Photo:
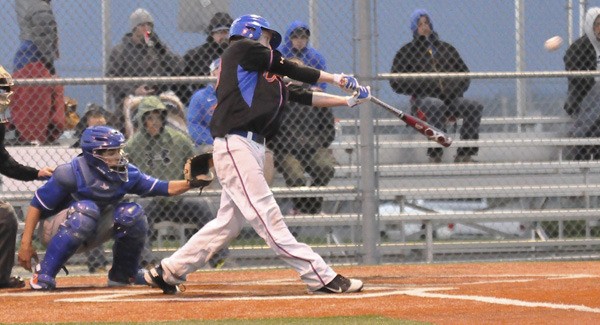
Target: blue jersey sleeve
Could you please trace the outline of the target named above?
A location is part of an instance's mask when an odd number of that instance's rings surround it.
[[[52,176],[46,183],[36,190],[34,197],[31,202],[31,205],[43,211],[47,211],[51,212],[63,207],[65,202],[71,199],[71,195],[73,191],[73,186],[75,186],[75,177],[69,164],[58,166]]]
[[[129,175],[129,180],[128,182],[130,186],[128,192],[142,196],[169,196],[168,191],[168,181],[160,180],[152,177],[143,173],[135,166],[130,164],[128,173]]]

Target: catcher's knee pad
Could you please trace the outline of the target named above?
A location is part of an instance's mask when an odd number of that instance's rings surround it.
[[[116,238],[120,238],[126,236],[136,238],[140,238],[145,237],[148,229],[148,225],[146,217],[142,207],[139,204],[131,202],[117,204],[114,214],[114,229]]]
[[[80,241],[87,239],[90,235],[94,233],[100,214],[100,210],[94,202],[90,200],[83,200],[72,203],[67,212],[67,218],[64,223],[64,226],[69,234]]]

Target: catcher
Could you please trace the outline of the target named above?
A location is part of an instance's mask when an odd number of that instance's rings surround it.
[[[108,286],[123,286],[135,283],[143,283],[142,279],[138,277],[139,261],[148,231],[147,221],[143,208],[136,203],[123,200],[124,196],[129,193],[145,196],[172,196],[182,194],[193,188],[201,188],[210,183],[207,179],[199,180],[159,180],[143,173],[135,166],[129,163],[122,149],[126,140],[121,132],[106,126],[93,126],[84,130],[81,139],[82,155],[77,156],[69,163],[58,166],[50,180],[37,190],[27,211],[25,225],[18,257],[19,264],[27,270],[35,272],[29,284],[33,290],[53,290],[56,286],[56,276],[73,254],[91,249],[113,237],[114,241],[113,250],[113,264],[108,274]],[[37,253],[32,244],[34,229],[40,223],[38,238],[47,247],[44,259],[33,268],[32,260],[38,261]]]

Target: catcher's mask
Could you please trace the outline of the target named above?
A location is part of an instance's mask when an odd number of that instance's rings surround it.
[[[12,87],[14,86],[13,78],[12,77],[3,66],[0,65],[0,123],[8,122],[5,117],[5,112],[11,102],[10,98],[13,93]]]
[[[93,126],[84,129],[81,139],[81,146],[84,158],[88,164],[100,172],[104,176],[112,181],[128,181],[128,160],[123,150],[125,139],[124,135],[119,131],[107,126]]]

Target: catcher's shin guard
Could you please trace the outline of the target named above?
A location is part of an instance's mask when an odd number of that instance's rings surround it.
[[[72,204],[68,212],[67,218],[64,223],[60,226],[57,232],[52,238],[48,244],[45,256],[39,265],[37,270],[38,278],[42,279],[46,276],[53,280],[60,270],[67,261],[77,250],[88,237],[95,231],[99,214],[99,210],[96,204],[91,201],[83,200]]]
[[[40,290],[45,291],[54,290],[56,287],[56,283],[54,277],[46,274],[40,273],[41,269],[40,263],[35,267],[35,272],[29,282],[31,289],[36,290]]]
[[[135,277],[139,267],[139,261],[145,243],[148,226],[146,217],[141,206],[135,203],[125,202],[127,203],[121,203],[115,208],[114,223],[115,239],[113,247],[113,265],[109,272],[109,279],[113,281],[124,283],[128,283]]]

